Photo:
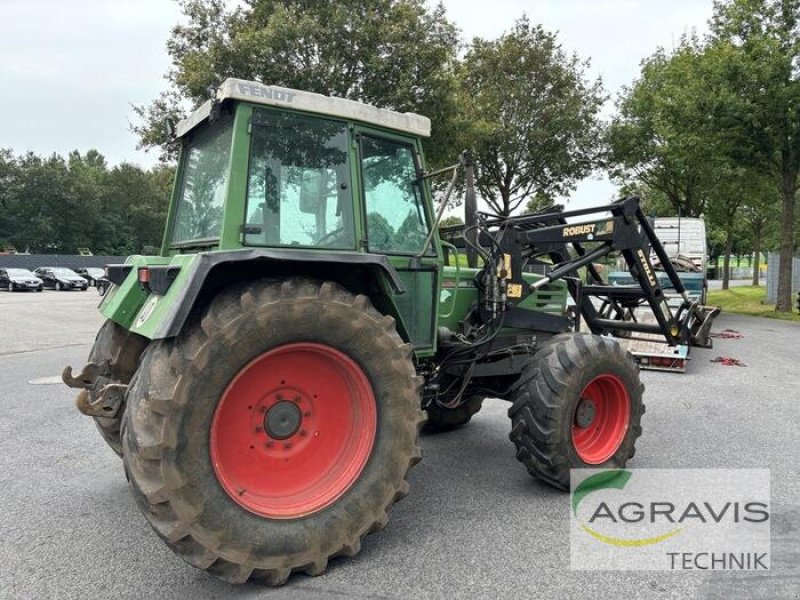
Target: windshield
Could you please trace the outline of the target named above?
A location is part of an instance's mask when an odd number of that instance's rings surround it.
[[[182,156],[182,178],[172,237],[172,242],[181,242],[219,238],[221,229],[228,173],[228,163],[231,141],[232,119],[228,119],[218,122],[196,133],[193,138],[184,148]]]
[[[105,273],[103,269],[97,268],[88,268],[86,269],[87,273],[93,277],[104,277]]]
[[[248,178],[247,217],[245,243],[249,245],[264,245],[313,246],[344,249],[355,249],[355,232],[347,130],[344,123],[292,114],[267,111],[255,111]]]
[[[9,277],[27,277],[32,278],[36,276],[30,271],[26,269],[12,268],[7,269],[7,273]]]
[[[53,268],[52,271],[54,275],[64,277],[79,278],[80,276],[76,273],[70,269],[66,268]]]

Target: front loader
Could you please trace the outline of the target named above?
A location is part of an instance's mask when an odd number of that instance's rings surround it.
[[[64,370],[64,383],[79,388],[78,409],[93,418],[104,439],[123,460],[132,493],[155,532],[185,561],[233,583],[255,579],[279,586],[294,572],[321,575],[332,557],[356,555],[364,536],[385,526],[391,504],[408,494],[407,471],[421,458],[418,430],[442,431],[466,424],[488,396],[510,401],[511,435],[519,459],[533,475],[566,490],[571,467],[623,467],[633,455],[644,409],[638,366],[613,336],[657,331],[671,344],[708,345],[708,331],[715,312],[687,300],[674,314],[666,304],[648,256],[662,251],[634,197],[597,209],[498,219],[467,210],[467,226],[438,233],[447,198],[435,215],[429,180],[450,173],[449,197],[462,171],[466,174],[468,207],[475,207],[470,157],[445,170],[425,172],[421,140],[431,132],[428,118],[261,83],[230,79],[174,131],[181,150],[162,249],[158,256],[136,256],[106,269],[111,286],[99,307],[106,319],[83,371]],[[623,290],[605,285],[592,263],[610,254],[621,254],[638,284]],[[644,302],[658,313],[658,323],[646,326],[631,320],[629,311]],[[577,277],[580,268],[589,271],[590,284]],[[591,215],[596,219],[577,223],[566,219]]]

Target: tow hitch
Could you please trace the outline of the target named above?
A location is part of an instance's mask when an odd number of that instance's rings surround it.
[[[85,366],[79,375],[74,376],[71,366],[66,366],[62,373],[62,381],[70,387],[81,389],[76,401],[76,405],[79,411],[85,415],[95,417],[116,417],[123,404],[128,385],[113,381],[108,360],[99,364],[90,363]]]

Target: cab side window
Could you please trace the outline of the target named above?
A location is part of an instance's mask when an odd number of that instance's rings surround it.
[[[413,255],[421,251],[429,231],[420,191],[414,159],[413,147],[407,144],[362,134],[360,142],[367,232],[369,250],[380,253]]]

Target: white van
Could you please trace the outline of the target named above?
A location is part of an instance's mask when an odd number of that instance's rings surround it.
[[[706,272],[707,254],[706,227],[702,218],[659,217],[654,220],[654,230],[667,253],[672,258],[680,255],[690,259],[702,274]]]

